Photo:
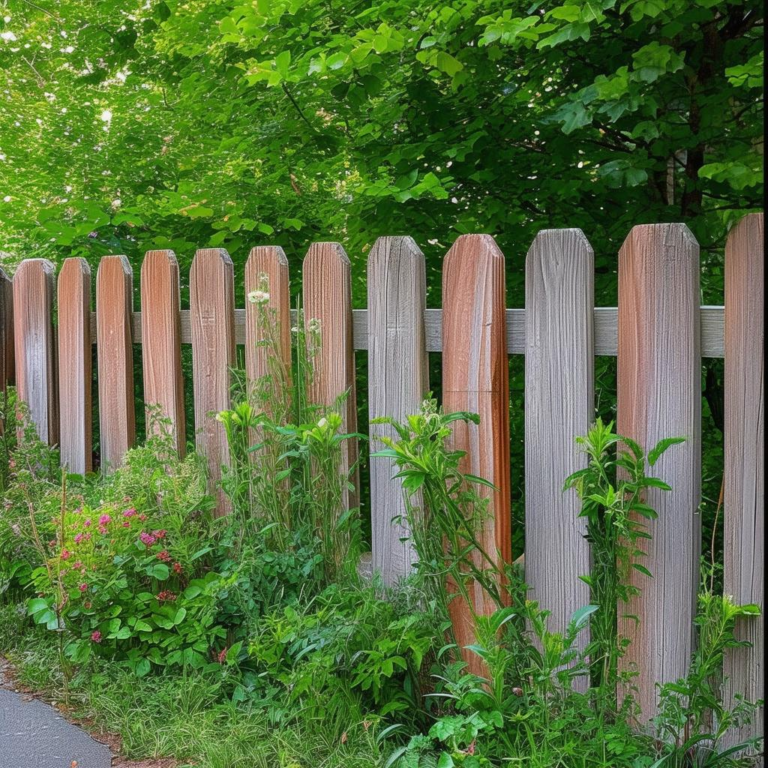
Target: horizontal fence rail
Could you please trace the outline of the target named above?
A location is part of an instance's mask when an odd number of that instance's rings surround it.
[[[763,608],[764,469],[763,214],[749,214],[730,233],[725,251],[725,307],[699,306],[699,246],[682,223],[633,227],[621,250],[618,263],[619,307],[594,307],[593,251],[580,230],[545,230],[536,237],[525,262],[526,308],[505,308],[505,258],[489,235],[463,235],[454,243],[443,264],[443,308],[426,308],[425,258],[411,237],[380,238],[369,252],[367,268],[368,309],[351,309],[352,264],[339,243],[313,243],[302,266],[305,317],[320,321],[322,342],[310,393],[317,403],[330,403],[349,390],[343,414],[344,430],[356,431],[355,351],[368,351],[369,415],[402,418],[416,411],[429,388],[427,352],[441,352],[443,407],[480,413],[481,423],[456,426],[451,444],[465,452],[464,470],[491,479],[496,489],[486,489],[489,513],[477,537],[500,564],[511,561],[511,507],[520,502],[510,498],[509,355],[525,356],[525,576],[534,596],[550,614],[550,629],[562,632],[572,614],[588,602],[591,594],[579,577],[589,574],[591,555],[574,493],[560,493],[565,476],[587,465],[574,443],[595,418],[595,356],[617,357],[618,430],[649,448],[661,437],[685,437],[653,469],[674,488],[667,495],[651,489],[648,501],[660,514],[652,521],[643,564],[654,576],[637,581],[642,591],[624,611],[640,620],[620,619],[620,632],[633,641],[621,665],[640,672],[634,680],[642,725],[658,714],[657,685],[686,675],[696,640],[694,629],[700,543],[702,358],[725,358],[725,593]],[[184,451],[184,398],[180,346],[191,343],[196,443],[215,482],[228,460],[228,446],[213,412],[229,407],[230,373],[237,345],[246,345],[246,376],[252,381],[268,369],[258,318],[247,294],[258,291],[280,320],[279,355],[290,368],[290,327],[298,321],[289,304],[288,262],[281,248],[261,245],[250,252],[243,285],[235,285],[232,260],[221,248],[197,251],[190,272],[190,310],[180,310],[180,273],[172,251],[150,251],[141,269],[141,311],[134,311],[131,268],[123,256],[104,257],[97,271],[95,312],[90,301],[90,272],[82,259],[67,259],[58,277],[58,325],[54,313],[55,266],[42,258],[22,262],[11,282],[0,269],[0,389],[14,381],[43,440],[61,447],[62,462],[77,472],[91,467],[91,375],[88,348],[96,344],[103,468],[118,467],[135,440],[132,345],[141,343],[145,400],[170,420],[178,452]],[[416,559],[407,538],[402,489],[385,459],[371,468],[372,563],[388,585],[409,573]],[[763,698],[762,619],[744,617],[737,630],[752,646],[728,650],[724,694],[728,701]],[[472,612],[484,615],[494,608],[479,587],[451,605],[451,615],[460,645],[473,642]],[[756,722],[731,736],[745,738],[762,732],[762,710]],[[356,466],[358,441],[348,441],[343,467]],[[218,514],[228,512],[228,501],[214,482]],[[464,653],[473,670],[484,672],[475,654]],[[371,440],[389,433],[380,425],[371,425]],[[357,504],[357,482],[346,501]]]
[[[701,346],[701,357],[706,358],[724,358],[724,306],[700,306]],[[595,307],[594,311],[594,355],[616,357],[618,352],[618,309],[614,307]],[[511,355],[525,355],[526,310],[521,308],[509,309],[505,310],[507,353]],[[443,309],[427,308],[423,312],[426,352],[442,352]],[[369,351],[369,309],[352,309],[352,341],[354,350]],[[234,309],[235,343],[241,346],[246,343],[246,309]],[[192,344],[190,310],[180,310],[181,344]],[[132,325],[133,343],[142,344],[142,327],[141,312],[132,312]],[[95,345],[96,315],[91,313],[91,326],[93,341]],[[291,323],[296,323],[296,310],[291,310]]]

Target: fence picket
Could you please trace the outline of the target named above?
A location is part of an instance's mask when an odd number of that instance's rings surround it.
[[[92,349],[90,323],[91,293],[91,270],[84,258],[68,258],[64,262],[58,278],[57,290],[58,308],[58,338],[60,437],[61,465],[73,473],[84,474],[92,470]]]
[[[504,562],[511,561],[511,533],[508,366],[505,318],[505,259],[492,237],[487,235],[463,235],[458,238],[447,254],[443,268],[443,403],[446,411],[469,411],[480,415],[480,425],[455,423],[450,447],[467,452],[462,460],[463,471],[485,478],[495,485],[498,491],[479,485],[477,491],[489,498],[488,515],[479,537],[486,552]],[[459,597],[449,603],[456,641],[463,648],[475,640],[473,621],[469,607]],[[474,611],[479,615],[491,614],[496,606],[477,583],[471,592]],[[473,652],[462,651],[471,671],[482,675],[485,666]],[[478,566],[483,565],[476,552]]]
[[[586,433],[594,417],[594,261],[592,248],[580,229],[540,231],[528,253],[526,265],[525,439],[525,514],[526,518],[525,567],[526,583],[532,588],[531,597],[551,612],[549,629],[564,633],[573,612],[590,602],[590,589],[579,577],[590,573],[590,547],[585,539],[586,519],[579,517],[580,501],[575,493],[562,493],[565,477],[587,465],[586,457],[576,444],[575,438]],[[578,642],[583,649],[588,641],[588,631],[582,631]]]
[[[426,350],[424,316],[426,294],[425,261],[422,253],[411,237],[381,237],[375,242],[368,259],[368,361],[369,411],[371,420],[388,415],[400,421],[417,412],[429,388],[428,361]],[[405,517],[406,512],[401,481],[392,479],[395,470],[389,460],[375,459],[370,464],[372,551],[372,568],[380,573],[385,584],[392,585],[409,573],[416,558]],[[370,424],[371,449],[377,450],[382,447],[378,439],[384,436],[395,438],[394,429],[384,424]]]
[[[221,478],[221,466],[229,462],[229,449],[223,425],[215,419],[216,413],[230,407],[230,369],[235,362],[234,309],[234,270],[232,261],[225,249],[201,249],[196,252],[190,272],[190,296],[196,441],[198,449],[207,461],[211,485],[215,490],[217,501],[216,514],[222,515],[231,511],[229,500],[218,485]]]
[[[331,407],[340,395],[349,392],[341,407],[344,433],[356,433],[357,421],[355,379],[355,361],[352,339],[351,280],[349,259],[339,243],[312,243],[303,264],[304,315],[307,322],[314,319],[320,321],[321,347],[318,356],[313,363],[314,379],[309,389],[310,401]],[[356,464],[358,452],[357,439],[348,439],[343,445],[342,469],[345,473]],[[344,506],[352,509],[358,504],[359,489],[356,471],[351,480],[355,490],[344,490]]]
[[[13,305],[12,282],[0,267],[0,392],[5,392],[7,386],[13,382],[14,355],[13,334]],[[2,429],[2,422],[0,422],[0,434]]]
[[[725,256],[725,437],[724,518],[724,592],[740,604],[757,604],[762,611],[764,604],[764,393],[763,387],[764,365],[764,220],[762,213],[745,216],[729,234]],[[724,662],[724,703],[731,708],[737,703],[737,694],[752,702],[764,698],[764,624],[761,616],[738,619],[735,632],[739,640],[748,641],[750,646],[727,649]],[[730,746],[763,733],[765,709],[761,706],[752,723],[733,730],[727,736],[726,741]]]
[[[122,465],[124,455],[135,444],[135,409],[131,320],[133,301],[133,278],[131,266],[126,256],[105,256],[98,266],[96,292],[97,348],[101,466],[107,472],[115,470]]]
[[[673,488],[669,493],[649,487],[646,502],[659,513],[657,519],[646,523],[653,538],[638,545],[648,554],[641,562],[653,575],[653,579],[633,571],[632,580],[642,591],[625,606],[620,606],[619,633],[633,640],[621,662],[622,669],[635,667],[640,675],[634,679],[643,724],[658,713],[656,683],[676,680],[687,673],[693,645],[693,625],[699,581],[701,450],[701,367],[699,309],[699,247],[689,229],[683,224],[636,225],[622,245],[619,257],[618,431],[649,450],[664,437],[685,437],[687,442],[669,449],[652,470]],[[638,624],[627,615],[639,616]]]
[[[260,290],[260,275],[266,275],[269,298],[267,305],[273,311],[276,322],[277,340],[282,364],[289,372],[291,365],[291,324],[288,261],[282,248],[275,246],[252,247],[245,268],[246,326],[245,360],[247,379],[252,382],[269,373],[269,367],[266,348],[257,344],[266,338],[267,329],[259,329],[258,314],[258,306],[248,299],[249,293]]]
[[[181,361],[180,286],[179,266],[174,253],[169,250],[148,251],[142,264],[140,276],[144,398],[147,407],[157,406],[161,417],[170,421],[170,432],[175,448],[181,457],[185,452],[185,425],[184,386]],[[150,418],[147,424],[148,431],[160,433],[167,428]]]
[[[29,259],[20,263],[13,280],[13,309],[16,383],[18,399],[27,404],[30,418],[41,440],[51,445],[58,444],[58,409],[55,331],[52,323],[55,268],[50,261],[43,259]]]

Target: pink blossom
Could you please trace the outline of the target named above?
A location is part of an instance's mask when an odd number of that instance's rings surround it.
[[[176,594],[168,590],[165,590],[160,592],[157,596],[157,600],[160,602],[165,601],[174,601],[178,598]]]
[[[136,515],[136,510],[133,508],[128,508],[130,509],[126,509],[123,513],[123,517],[127,518],[132,517]]]
[[[88,518],[83,521],[84,528],[85,527],[90,527],[92,523],[91,519],[89,518]]]
[[[107,533],[107,528],[103,526],[100,525],[99,528],[99,533],[103,535]]]
[[[170,562],[171,559],[169,554],[167,550],[163,550],[158,553],[157,553],[156,557],[160,560],[164,562]]]
[[[139,520],[144,521],[146,521],[147,517],[145,513],[144,515],[143,513],[139,515]]]
[[[84,537],[82,533],[79,533],[74,536],[74,541],[77,545],[78,544],[82,541]]]
[[[76,561],[72,566],[72,570],[79,570],[84,567],[83,566],[82,562],[80,561]]]
[[[226,660],[228,650],[229,649],[226,648],[222,649],[218,655],[217,659],[219,664],[223,664]]]
[[[164,528],[160,530],[156,530],[152,532],[152,535],[156,537],[158,539],[164,539],[166,536],[167,532]]]
[[[105,514],[100,516],[99,521],[99,525],[102,526],[106,526],[110,521],[111,523],[111,518],[109,514]]]
[[[130,522],[128,521],[126,521],[122,523],[122,527],[127,528],[131,527],[130,526]]]
[[[71,553],[65,549],[64,551],[63,549],[60,556],[62,560],[68,560],[71,555]]]
[[[79,586],[79,590],[82,594],[83,593],[87,590],[88,587],[87,583],[81,583]]]
[[[84,540],[89,540],[92,538],[92,534],[89,532],[88,532],[84,534]]]
[[[91,640],[96,643],[100,643],[102,639],[102,635],[100,631],[96,630],[98,631],[94,631],[91,635]]]
[[[145,532],[141,532],[139,539],[148,547],[152,546],[155,543],[156,539],[153,535]]]
[[[180,575],[182,572],[182,567],[180,563],[178,562],[174,562],[172,568],[175,573]]]

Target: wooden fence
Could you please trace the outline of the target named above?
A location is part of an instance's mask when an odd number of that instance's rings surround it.
[[[652,573],[628,611],[641,619],[619,627],[633,641],[622,665],[637,665],[639,700],[645,720],[657,711],[654,683],[685,676],[695,641],[693,629],[700,554],[701,357],[725,357],[725,591],[739,601],[763,605],[763,215],[753,213],[731,231],[726,250],[725,307],[700,307],[698,244],[684,224],[644,225],[633,228],[619,254],[619,308],[594,308],[592,248],[580,230],[547,230],[537,236],[526,257],[526,309],[505,308],[505,258],[490,235],[461,235],[444,258],[443,309],[425,309],[425,258],[411,237],[379,238],[368,257],[368,310],[352,310],[350,262],[339,243],[314,243],[303,264],[304,315],[321,321],[323,343],[312,392],[316,402],[329,403],[349,389],[344,428],[355,431],[355,349],[368,351],[370,416],[403,417],[418,410],[428,387],[427,351],[442,351],[444,407],[480,413],[480,426],[460,426],[453,435],[453,446],[466,451],[465,470],[489,478],[499,490],[487,491],[492,515],[481,538],[503,560],[511,558],[508,354],[525,355],[526,578],[537,601],[552,611],[551,628],[562,630],[573,611],[589,602],[589,589],[578,577],[590,571],[590,554],[574,493],[561,494],[563,479],[586,463],[573,442],[594,420],[594,355],[618,355],[618,430],[647,446],[666,436],[684,436],[687,441],[664,456],[656,468],[674,489],[665,495],[651,488],[647,501],[659,511],[644,563]],[[228,456],[224,431],[212,414],[229,406],[230,372],[237,344],[245,344],[247,373],[252,379],[266,371],[255,305],[236,310],[232,260],[223,249],[197,251],[190,272],[190,310],[180,311],[179,267],[172,251],[148,252],[141,271],[141,312],[134,311],[131,267],[123,256],[106,256],[97,268],[95,313],[91,311],[90,271],[84,259],[67,259],[58,276],[58,324],[54,327],[55,270],[50,262],[34,259],[21,263],[11,284],[3,274],[0,296],[0,381],[14,381],[43,439],[61,446],[62,462],[76,473],[91,469],[91,344],[97,344],[102,466],[116,468],[135,439],[132,344],[143,344],[144,397],[172,420],[178,450],[183,452],[184,414],[180,345],[192,343],[196,442],[216,481]],[[415,557],[403,525],[392,521],[404,511],[401,489],[384,461],[371,465],[372,564],[389,584],[408,571]],[[742,694],[751,700],[763,697],[762,619],[743,620],[738,632],[753,645],[731,651],[726,661],[726,700]],[[270,305],[279,312],[285,356],[289,355],[288,264],[280,247],[257,247],[250,254],[239,299],[258,287],[259,273],[269,274]],[[453,618],[460,643],[472,641],[467,609],[455,602]],[[480,590],[473,598],[478,612],[490,611]],[[344,460],[351,466],[358,448],[352,444]],[[387,432],[385,425],[372,426],[372,439]],[[762,732],[762,716],[747,732]]]

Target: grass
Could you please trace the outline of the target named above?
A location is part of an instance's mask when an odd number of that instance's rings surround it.
[[[373,768],[382,764],[382,753],[378,746],[374,727],[367,728],[359,712],[328,711],[321,721],[298,712],[289,725],[273,725],[264,710],[232,703],[223,696],[220,682],[197,673],[191,676],[163,675],[140,679],[114,666],[91,667],[80,671],[71,682],[69,714],[102,730],[118,734],[122,739],[122,754],[128,758],[175,757],[180,761],[180,768],[361,768]],[[30,626],[19,606],[0,606],[0,651],[15,667],[19,684],[45,694],[49,700],[61,702],[64,683],[52,634]]]

